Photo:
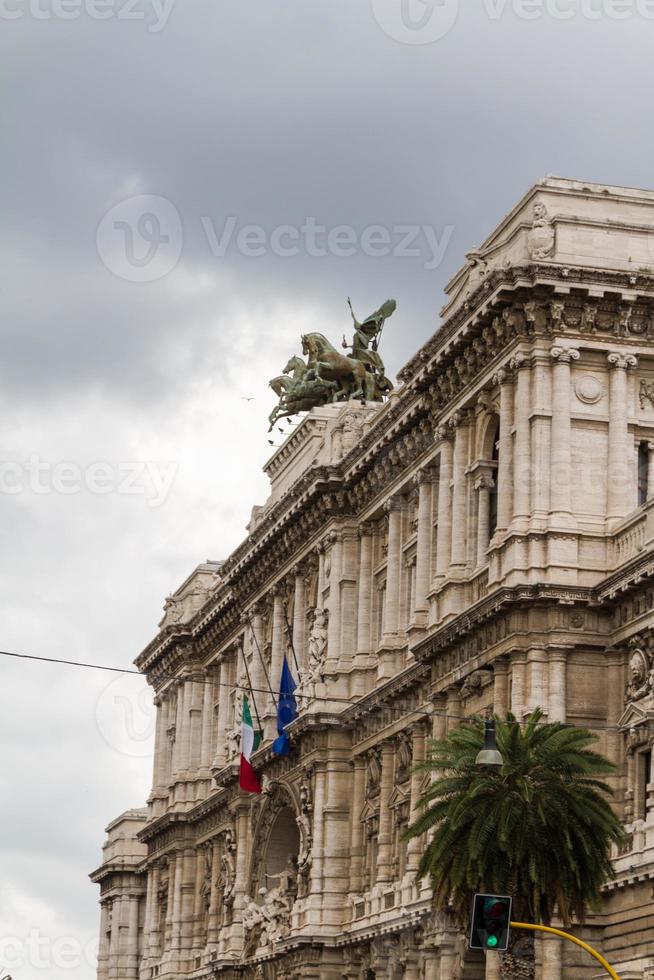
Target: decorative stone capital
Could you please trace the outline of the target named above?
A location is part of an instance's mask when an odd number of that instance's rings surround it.
[[[492,380],[493,385],[497,386],[513,384],[513,378],[509,369],[506,366],[501,368],[493,375]]]
[[[358,526],[357,531],[359,538],[368,537],[372,537],[375,532],[375,526],[370,523],[363,523]]]
[[[551,348],[550,355],[554,361],[560,364],[568,364],[572,361],[579,360],[580,356],[579,350],[572,348],[565,348],[556,346]]]
[[[491,474],[487,473],[483,473],[479,475],[475,481],[474,486],[475,491],[487,490],[491,490],[495,487],[495,483]]]
[[[386,513],[399,512],[403,512],[405,505],[405,498],[400,494],[395,494],[387,500],[385,507]]]
[[[511,370],[517,372],[524,368],[530,368],[530,360],[523,352],[519,352],[513,357],[512,357],[509,363]]]
[[[453,437],[453,433],[448,423],[443,423],[437,427],[436,433],[437,435],[437,441],[440,442],[450,441]]]
[[[624,354],[620,352],[612,352],[607,355],[607,359],[610,367],[615,369],[628,371],[630,369],[634,369],[637,367],[638,361],[636,356],[631,354]]]
[[[434,478],[434,472],[432,466],[426,466],[417,471],[414,478],[415,484],[419,486],[432,483]]]

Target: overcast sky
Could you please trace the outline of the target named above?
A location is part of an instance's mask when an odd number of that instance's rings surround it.
[[[251,506],[266,499],[267,417],[275,400],[265,386],[297,349],[300,332],[319,329],[337,342],[349,330],[348,294],[361,318],[393,295],[399,307],[385,329],[382,353],[393,375],[437,327],[445,282],[535,179],[547,173],[654,188],[650,71],[654,4],[641,0],[486,1],[458,10],[455,0],[319,0],[315,3],[260,0],[175,0],[0,0],[3,147],[0,403],[2,606],[0,649],[126,666],[154,634],[165,596],[202,560],[224,558],[242,538]],[[0,772],[0,964],[17,980],[93,980],[98,890],[86,877],[99,864],[104,825],[126,808],[144,804],[151,778],[148,702],[141,680],[0,658],[2,694]]]

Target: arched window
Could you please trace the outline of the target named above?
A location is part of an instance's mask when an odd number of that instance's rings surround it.
[[[640,442],[638,446],[638,505],[640,506],[646,503],[650,489],[648,485],[649,455],[649,446],[647,442]]]

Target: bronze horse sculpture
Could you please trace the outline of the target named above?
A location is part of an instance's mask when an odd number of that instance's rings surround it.
[[[356,399],[375,400],[375,380],[362,361],[345,355],[336,350],[321,333],[310,333],[301,336],[303,354],[308,355],[308,367],[317,381],[337,382],[339,389],[335,392],[332,400]]]

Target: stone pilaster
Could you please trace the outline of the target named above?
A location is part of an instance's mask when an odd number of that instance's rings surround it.
[[[551,463],[551,476],[550,505],[553,521],[568,525],[572,523],[572,462],[570,406],[571,372],[570,365],[572,361],[580,359],[579,351],[571,348],[553,347],[550,353],[553,360],[552,383]]]
[[[633,495],[630,491],[633,485],[633,441],[630,445],[628,426],[628,417],[629,409],[627,372],[637,366],[637,359],[634,355],[612,352],[607,356],[609,367],[609,409],[607,487],[607,519],[611,522],[618,522],[633,508],[632,501]]]
[[[341,532],[332,532],[330,539],[329,565],[328,634],[326,669],[335,669],[341,654],[342,615],[341,591],[340,584],[343,560],[343,541]]]
[[[474,488],[477,494],[477,541],[476,558],[477,566],[483,566],[487,560],[487,552],[490,542],[490,494],[495,485],[490,471],[480,474],[475,481]]]
[[[526,528],[530,515],[530,500],[532,476],[531,471],[531,419],[531,365],[529,359],[520,352],[510,362],[511,368],[516,372],[515,401],[514,407],[515,433],[513,467],[514,473],[513,524],[519,531]]]
[[[421,786],[424,773],[416,771],[416,767],[425,761],[426,737],[424,722],[414,725],[412,737],[412,763],[410,808],[409,823],[412,824],[417,818],[420,812],[418,804],[421,794]],[[422,843],[420,838],[413,838],[408,842],[407,851],[407,872],[415,874],[419,864],[422,852]]]
[[[355,895],[360,894],[363,889],[363,859],[364,827],[361,817],[364,804],[365,784],[365,757],[361,755],[355,758],[352,764],[353,770],[351,821],[350,838],[351,842],[350,857],[350,892]]]
[[[363,661],[364,667],[367,663],[367,659],[371,652],[371,624],[372,606],[371,602],[372,586],[373,540],[373,531],[369,524],[360,525],[359,532],[360,543],[359,550],[358,593],[357,612],[357,660]]]
[[[493,661],[493,710],[494,714],[502,718],[506,716],[509,710],[509,663],[506,657],[501,657]]]
[[[160,936],[159,921],[159,895],[161,870],[159,864],[155,863],[149,870],[148,876],[149,912],[147,923],[147,931],[148,955],[151,960],[157,959],[160,954],[162,937]]]
[[[211,864],[212,868],[211,887],[208,913],[207,934],[207,944],[211,947],[215,947],[218,941],[220,928],[219,921],[220,894],[219,887],[219,868],[221,856],[220,849],[220,844],[218,839],[214,839],[209,845],[212,850],[212,859]]]
[[[498,487],[498,499],[497,532],[506,531],[510,523],[512,515],[513,487],[513,435],[514,391],[513,376],[506,367],[499,370],[493,378],[493,384],[499,385],[500,391],[499,465],[497,475]]]
[[[532,527],[534,521],[540,529],[546,527],[550,506],[550,487],[552,380],[552,363],[548,352],[539,351],[534,354],[532,365],[532,410],[531,455],[532,472],[531,493]]]
[[[281,587],[277,587],[273,592],[273,602],[272,645],[269,678],[273,694],[268,695],[266,714],[268,720],[266,724],[266,735],[271,738],[276,736],[276,699],[279,689],[285,646],[285,632],[284,597]]]
[[[110,948],[109,947],[109,939],[107,934],[109,930],[109,917],[110,913],[109,900],[102,900],[101,905],[100,931],[97,964],[97,980],[107,980],[108,976]]]
[[[294,593],[292,635],[293,646],[300,670],[306,666],[307,658],[306,624],[307,620],[305,570],[297,565],[293,570],[294,584]]]
[[[431,581],[432,516],[432,499],[433,473],[430,468],[424,468],[417,474],[418,492],[417,534],[414,607],[409,613],[409,617],[413,621],[424,624],[427,618],[428,604],[428,597]]]
[[[647,442],[648,457],[647,480],[647,500],[654,498],[654,442]]]
[[[548,705],[548,722],[566,722],[567,715],[566,710],[567,694],[566,673],[569,648],[563,647],[550,646],[547,648],[548,656],[549,686]]]
[[[548,669],[546,652],[544,647],[534,646],[529,649],[527,657],[527,665],[529,685],[528,709],[532,711],[539,706],[547,714],[548,706]]]
[[[451,556],[452,518],[452,491],[451,487],[453,452],[450,428],[444,425],[439,427],[437,435],[440,445],[438,491],[438,522],[436,568],[436,574],[439,579],[445,578],[449,571]]]
[[[386,583],[385,633],[384,640],[391,641],[396,639],[399,627],[399,609],[400,591],[402,531],[402,519],[404,508],[404,499],[400,496],[394,496],[387,503],[388,517],[388,545]]]
[[[455,436],[452,468],[453,472],[452,477],[453,488],[452,497],[452,536],[450,574],[461,574],[466,567],[467,517],[467,498],[468,484],[467,471],[470,428],[469,417],[467,413],[457,413],[457,417],[452,420],[455,426]]]
[[[211,765],[215,753],[214,712],[215,688],[214,689],[215,673],[211,668],[204,673],[203,684],[203,695],[200,764],[202,770],[207,771]]]
[[[394,746],[391,740],[387,740],[382,744],[381,763],[381,778],[379,804],[378,866],[377,882],[382,883],[392,881],[392,814],[389,804],[394,782]]]
[[[524,651],[520,650],[513,652],[511,656],[511,711],[521,723],[526,710],[526,655]]]

